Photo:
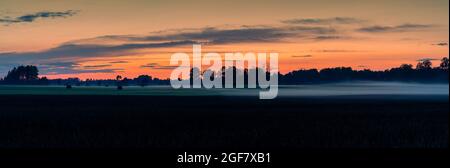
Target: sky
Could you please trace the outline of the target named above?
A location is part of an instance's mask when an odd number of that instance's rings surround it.
[[[361,69],[385,70],[406,63],[415,65],[418,60],[429,59],[437,66],[441,58],[448,57],[449,25],[449,0],[273,0],[137,0],[38,0],[0,0],[0,77],[6,75],[7,71],[15,66],[29,64],[38,66],[41,75],[50,78],[78,77],[82,79],[111,79],[118,75],[130,78],[145,74],[160,78],[168,78],[174,67],[169,64],[171,55],[177,52],[192,53],[192,44],[202,43],[203,53],[216,52],[220,53],[233,52],[279,52],[279,68],[282,74],[297,69],[322,68],[344,66]]]

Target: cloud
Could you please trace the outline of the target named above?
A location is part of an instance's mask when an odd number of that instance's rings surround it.
[[[55,62],[53,63],[47,63],[39,64],[38,66],[41,74],[44,75],[50,75],[65,74],[69,74],[90,73],[112,73],[123,70],[123,69],[118,68],[112,69],[113,68],[107,69],[95,69],[96,68],[107,67],[105,66],[101,66],[101,65],[96,67],[92,66],[86,66],[82,67],[79,63],[73,62]],[[90,68],[94,68],[94,69],[90,69]],[[88,69],[83,69],[86,68]]]
[[[81,65],[75,62],[53,62],[51,63],[43,63],[39,65],[42,67],[44,67],[49,69],[56,68],[73,68],[78,67]]]
[[[141,68],[152,68],[160,65],[156,63],[147,63],[149,64],[141,65]]]
[[[161,65],[157,63],[147,63],[149,64],[141,65],[141,68],[145,68],[156,69],[160,69],[164,70],[166,69],[170,70],[180,67],[178,66],[167,66]]]
[[[0,59],[4,62],[18,62],[30,60],[57,59],[69,59],[86,58],[108,56],[114,56],[133,55],[139,53],[135,50],[143,49],[166,48],[185,46],[195,44],[223,44],[240,43],[263,42],[279,42],[289,38],[302,37],[306,39],[318,36],[325,40],[326,38],[331,39],[327,34],[336,30],[320,27],[295,27],[262,27],[225,29],[213,28],[208,28],[192,31],[192,30],[160,35],[148,35],[138,36],[124,35],[126,36],[116,35],[104,36],[88,39],[83,39],[65,43],[62,45],[47,50],[36,52],[18,52],[0,53]],[[90,43],[96,39],[107,40],[121,40],[121,43],[112,45],[96,44]]]
[[[198,29],[183,29],[172,31],[164,31],[154,32],[149,35],[110,35],[87,39],[82,39],[66,43],[69,44],[80,44],[111,43],[125,43],[148,42],[175,41],[196,41],[209,44],[247,43],[260,42],[279,42],[288,39],[298,37],[305,37],[338,33],[336,29],[328,27],[312,26],[243,26],[235,28],[228,28],[210,27]]]
[[[313,26],[315,27],[309,26],[291,26],[286,29],[297,33],[302,33],[319,34],[327,34],[338,33],[338,32],[335,28],[327,27],[321,27]]]
[[[317,36],[313,38],[316,40],[334,40],[345,39],[349,39],[349,37],[345,37],[332,35],[327,35],[323,36]]]
[[[49,18],[64,18],[72,16],[77,14],[78,12],[79,11],[70,10],[66,10],[68,11],[58,12],[52,12],[46,11],[29,14],[24,15],[13,18],[10,16],[5,16],[2,18],[0,18],[0,23],[3,23],[8,24],[33,22],[40,18],[42,19]]]
[[[310,58],[314,56],[312,55],[294,55],[290,57],[294,58]]]
[[[95,69],[107,67],[113,66],[110,64],[101,64],[99,65],[93,65],[83,66],[83,68],[88,69]]]
[[[117,64],[130,63],[127,61],[112,61],[108,63],[112,64]]]
[[[427,58],[422,58],[415,61],[421,62],[428,61],[437,61],[441,59]]]
[[[350,53],[357,52],[361,52],[363,51],[352,50],[348,50],[332,49],[327,49],[323,50],[319,50],[315,52],[331,53]]]
[[[26,52],[18,53],[16,52],[0,53],[0,74],[8,71],[7,67],[11,68],[12,66],[16,66],[22,64],[31,64],[36,65],[43,64],[48,66],[44,68],[48,70],[43,72],[61,74],[68,73],[66,74],[81,73],[107,73],[114,72],[122,69],[83,69],[79,67],[79,64],[69,61],[74,61],[86,58],[95,58],[102,57],[121,56],[131,54],[138,54],[139,52],[134,50],[143,49],[161,48],[168,47],[172,47],[195,44],[197,42],[191,41],[176,41],[172,42],[150,43],[136,43],[116,45],[112,46],[98,45],[84,45],[66,44],[50,49],[38,52]],[[55,61],[62,61],[61,60],[66,62],[51,63],[49,65],[48,62]]]
[[[360,19],[348,17],[336,17],[332,18],[308,18],[292,19],[280,21],[283,23],[288,24],[299,24],[312,25],[310,24],[319,25],[338,24],[356,24],[365,22],[365,21]]]
[[[219,45],[225,44],[248,43],[281,42],[287,42],[292,39],[308,41],[312,39],[319,38],[322,40],[337,40],[338,31],[330,27],[314,26],[251,26],[229,27],[225,28],[221,27],[211,27],[196,29],[190,29],[168,30],[158,32],[154,32],[146,35],[115,35],[101,36],[93,38],[70,41],[56,47],[41,51],[31,52],[18,52],[0,53],[0,65],[16,65],[19,63],[36,64],[40,64],[44,62],[55,61],[61,62],[68,61],[72,61],[102,57],[134,56],[139,54],[153,52],[151,51],[144,51],[141,49],[151,49],[181,47],[196,44]],[[162,66],[149,67],[149,68],[160,69],[169,69],[174,67]],[[116,61],[109,64],[127,63],[122,61],[118,62]],[[78,70],[77,68],[70,69],[71,71]],[[93,69],[97,67],[84,67]]]
[[[448,46],[448,43],[446,42],[442,42],[433,44],[431,45],[440,46]]]
[[[405,32],[420,31],[429,29],[435,27],[434,25],[418,24],[401,24],[403,25],[391,26],[372,26],[360,28],[356,31],[370,33],[380,33],[399,32]]]
[[[251,42],[274,42],[294,35],[294,31],[287,31],[281,28],[274,27],[254,28],[244,28],[224,29],[210,27],[206,28],[200,29],[195,30],[189,29],[167,34],[163,34],[143,36],[132,36],[128,35],[122,36],[103,36],[96,39],[123,41],[145,42],[146,41],[180,41],[187,40],[198,41],[210,44],[242,43]]]
[[[42,76],[43,75],[51,75],[68,74],[72,74],[89,73],[114,73],[119,72],[125,70],[120,68],[112,69],[102,69],[94,70],[76,69],[63,69],[47,70],[44,68],[40,68]]]
[[[0,54],[0,59],[4,62],[18,62],[32,60],[59,59],[67,59],[88,58],[92,57],[113,56],[118,56],[136,53],[132,50],[142,49],[172,47],[186,45],[191,45],[197,43],[193,41],[175,41],[173,42],[151,43],[136,43],[116,45],[112,46],[98,45],[84,45],[68,44],[59,46],[48,50],[37,52],[11,53],[4,53]]]

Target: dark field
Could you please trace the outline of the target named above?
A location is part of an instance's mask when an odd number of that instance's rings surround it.
[[[31,150],[35,152],[53,150],[77,151],[81,153],[85,151],[162,151],[198,151],[226,152],[224,151],[248,152],[291,151],[289,152],[357,150],[365,151],[390,150],[422,150],[426,152],[435,151],[447,153],[449,140],[449,107],[448,96],[423,96],[419,99],[413,99],[403,96],[392,96],[388,99],[361,96],[343,97],[280,98],[273,100],[259,100],[255,97],[198,96],[194,97],[182,96],[56,96],[12,96],[2,95],[0,99],[0,150],[5,151],[14,151],[17,156],[24,156],[20,151]],[[40,157],[38,154],[26,157]]]

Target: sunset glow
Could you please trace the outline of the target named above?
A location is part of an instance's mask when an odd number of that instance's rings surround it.
[[[424,1],[420,0],[377,0],[345,0],[341,1],[327,0],[306,1],[300,0],[262,0],[238,1],[198,0],[189,2],[182,0],[160,1],[145,1],[141,0],[123,1],[116,0],[104,1],[63,1],[43,0],[38,2],[29,0],[0,0],[0,77],[4,76],[11,67],[23,64],[31,64],[39,67],[41,75],[49,78],[112,79],[117,75],[133,78],[144,73],[159,78],[168,78],[172,69],[169,63],[171,54],[178,52],[192,53],[192,44],[204,43],[203,52],[279,52],[280,73],[285,73],[297,69],[322,68],[344,66],[359,69],[385,70],[406,63],[415,65],[419,59],[429,59],[437,62],[444,57],[448,57],[449,17],[449,0]]]

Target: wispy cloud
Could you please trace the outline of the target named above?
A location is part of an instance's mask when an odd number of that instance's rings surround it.
[[[83,68],[88,69],[95,69],[107,67],[113,66],[110,64],[101,64],[99,65],[91,65],[83,66]]]
[[[365,22],[365,20],[349,17],[335,17],[333,18],[306,18],[290,19],[281,21],[282,23],[289,24],[299,24],[312,25],[312,24],[316,25],[320,25],[339,24],[354,24],[361,23]]]
[[[324,35],[320,36],[313,37],[315,38],[313,39],[321,41],[325,40],[338,40],[347,39],[351,39],[351,37],[347,37],[334,35]]]
[[[441,59],[429,58],[422,58],[415,61],[421,62],[428,61],[437,61]]]
[[[391,26],[378,26],[380,25],[375,26],[363,27],[358,29],[357,31],[361,32],[372,33],[381,33],[400,32],[405,32],[420,31],[429,29],[435,27],[435,25],[423,24],[401,24],[403,25]]]
[[[298,38],[308,40],[314,39],[327,40],[335,40],[341,37],[333,35],[338,33],[335,29],[331,28],[316,26],[242,26],[233,28],[225,28],[211,27],[199,29],[184,29],[175,31],[152,33],[148,35],[116,35],[102,36],[94,38],[77,40],[65,43],[57,47],[42,51],[36,52],[0,53],[0,57],[3,63],[12,62],[20,62],[34,60],[59,59],[73,60],[83,58],[119,56],[141,54],[138,50],[143,49],[168,48],[184,46],[195,44],[221,45],[222,44],[249,43],[274,42],[282,42],[286,40]],[[113,45],[104,41],[115,41]]]
[[[64,69],[57,69],[49,70],[44,68],[40,68],[42,76],[43,75],[51,75],[68,74],[72,74],[89,73],[114,73],[123,71],[125,69],[120,68],[112,69],[101,69],[95,70],[77,69],[72,69],[68,68]]]
[[[88,58],[93,57],[116,56],[120,56],[130,54],[134,54],[133,50],[144,49],[159,48],[180,46],[185,45],[191,45],[197,43],[194,41],[176,41],[172,42],[152,43],[137,43],[117,45],[112,46],[98,45],[79,45],[71,44],[63,45],[47,50],[39,52],[10,53],[4,53],[0,54],[0,59],[5,62],[10,60],[13,61],[23,61],[30,60],[57,59],[67,59]]]
[[[295,19],[283,21],[284,24],[257,26],[247,26],[193,28],[189,28],[174,30],[164,30],[141,35],[112,35],[102,36],[86,39],[80,39],[63,43],[62,45],[42,51],[32,52],[18,52],[0,53],[0,66],[5,65],[15,65],[22,63],[40,64],[44,62],[55,61],[60,65],[53,65],[47,64],[46,72],[57,72],[113,72],[121,69],[107,68],[113,64],[129,63],[126,60],[112,61],[103,65],[94,65],[82,66],[78,63],[84,59],[103,57],[134,56],[141,55],[143,51],[147,54],[152,51],[146,49],[154,49],[165,48],[172,51],[172,48],[183,47],[195,44],[199,44],[217,45],[243,43],[264,43],[297,42],[312,42],[330,40],[343,40],[352,39],[358,37],[353,37],[356,25],[350,27],[330,26],[325,24],[355,24],[366,22],[363,20],[355,18],[335,17],[337,18],[307,19]],[[356,30],[360,32],[380,33],[383,32],[392,32],[413,31],[428,29],[434,27],[433,25],[411,24],[404,24],[396,26],[380,26],[364,27]],[[25,15],[15,18],[7,18],[8,22],[12,23],[17,22],[32,22],[39,18],[49,18],[66,17],[75,15],[76,11],[67,11],[65,12],[41,12],[33,14]],[[141,68],[162,69],[173,69],[174,67],[151,63],[151,64],[142,65]],[[316,52],[360,52],[362,51],[340,50],[321,50]],[[312,55],[295,55],[291,58],[305,58],[312,57]]]
[[[312,55],[294,55],[290,57],[294,58],[310,58],[314,56]]]
[[[54,62],[52,63],[43,63],[38,65],[40,69],[40,73],[44,75],[50,75],[65,74],[69,74],[90,73],[113,73],[115,72],[124,70],[125,69],[117,68],[98,69],[96,68],[107,67],[102,65],[98,66],[81,66],[79,63],[75,62]]]
[[[440,46],[448,46],[448,43],[446,42],[442,42],[433,44],[431,45]]]
[[[353,50],[349,50],[333,49],[327,49],[323,50],[319,50],[315,52],[330,53],[349,53],[358,52],[362,52],[364,51]]]
[[[160,65],[156,63],[147,63],[149,64],[141,65],[141,68],[152,68]]]
[[[79,67],[80,65],[80,64],[75,62],[71,62],[67,61],[68,62],[57,62],[43,63],[39,65],[48,69],[65,68],[72,68]]]
[[[242,26],[240,27],[230,28],[210,27],[198,29],[181,29],[173,31],[164,31],[154,32],[149,35],[114,35],[102,36],[94,38],[77,40],[67,43],[70,44],[78,44],[107,43],[111,42],[118,43],[151,42],[172,41],[180,41],[187,40],[200,42],[210,44],[246,43],[261,42],[280,42],[287,39],[299,37],[312,37],[320,35],[337,34],[337,30],[333,28],[320,26]]]
[[[323,26],[301,26],[296,25],[285,28],[289,31],[292,31],[297,33],[308,34],[306,33],[313,34],[329,34],[340,33],[335,28]]]
[[[68,11],[59,12],[55,12],[45,11],[29,14],[24,15],[15,17],[8,16],[4,16],[1,18],[0,19],[0,23],[9,24],[20,23],[33,22],[40,18],[44,19],[47,18],[64,18],[72,16],[77,14],[78,12],[79,11],[71,10],[66,10]]]
[[[180,66],[169,66],[161,65],[157,63],[147,63],[149,64],[141,65],[141,68],[147,68],[154,69],[158,69],[162,70],[167,69],[169,70],[174,69]]]
[[[108,63],[112,64],[119,64],[130,63],[127,61],[112,61]]]
[[[196,42],[190,41],[180,41],[178,42],[148,43],[140,44],[126,44],[113,46],[91,45],[63,45],[48,50],[37,52],[30,52],[16,53],[12,52],[8,53],[0,53],[0,73],[5,72],[12,66],[23,64],[30,64],[39,65],[42,74],[65,74],[88,73],[112,73],[124,69],[95,69],[100,67],[89,66],[87,67],[81,67],[77,62],[81,61],[85,58],[91,58],[106,57],[127,55],[129,54],[134,55],[140,52],[134,50],[144,49],[159,48],[180,46],[193,44]],[[47,63],[55,60],[57,63]],[[64,62],[58,62],[59,61],[66,61]]]
[[[225,44],[248,43],[272,43],[288,42],[291,40],[299,41],[303,40],[307,41],[328,40],[335,40],[342,39],[339,31],[328,26],[320,26],[316,25],[312,26],[296,25],[270,25],[268,26],[248,26],[226,27],[210,27],[193,29],[189,28],[174,30],[165,30],[144,35],[114,35],[102,36],[86,39],[82,39],[66,42],[59,46],[46,50],[34,52],[18,52],[0,53],[0,65],[17,65],[17,63],[22,63],[39,64],[43,62],[54,61],[74,61],[102,57],[107,57],[130,56],[142,54],[144,48],[146,53],[150,49],[181,47],[196,44],[221,45]],[[102,65],[81,67],[75,64],[69,64],[59,68],[54,66],[50,67],[56,71],[67,72],[100,72],[113,71],[116,69],[99,69],[108,67]],[[163,69],[173,69],[174,67],[150,64],[141,66],[142,68]],[[108,64],[112,64],[127,63],[123,61],[115,61]],[[67,14],[52,14],[53,17],[63,16]],[[37,14],[39,17],[43,14]],[[44,17],[52,17],[46,15]]]

